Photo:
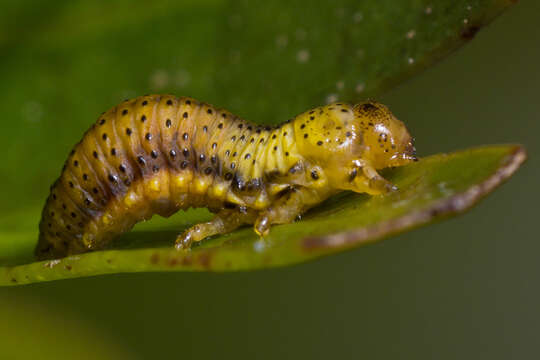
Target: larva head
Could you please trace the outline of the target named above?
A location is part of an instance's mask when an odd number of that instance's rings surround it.
[[[354,106],[340,103],[332,104],[309,111],[297,117],[294,124],[298,150],[303,157],[322,168],[333,186],[339,188],[350,188],[350,184],[344,187],[344,179],[364,166],[375,169],[404,165],[416,160],[415,151],[412,138],[403,123],[394,117],[387,107],[377,102],[367,101]]]
[[[395,117],[386,106],[376,102],[370,101],[358,104],[353,109],[355,120],[356,133],[361,133],[360,137],[364,148],[362,153],[363,159],[369,163],[374,169],[404,165],[413,161],[417,161],[414,140],[403,123]]]

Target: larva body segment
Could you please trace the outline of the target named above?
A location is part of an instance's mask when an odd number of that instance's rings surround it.
[[[101,115],[71,152],[57,181],[53,185],[43,210],[36,256],[40,258],[54,258],[101,248],[113,237],[130,229],[137,222],[157,214],[167,217],[179,210],[191,207],[206,207],[218,215],[211,221],[193,226],[177,238],[177,247],[187,248],[191,243],[215,234],[229,232],[244,224],[252,224],[259,235],[267,234],[271,225],[291,222],[300,214],[342,189],[379,195],[393,187],[377,173],[377,169],[404,164],[416,160],[412,140],[404,125],[381,104],[368,102],[354,106],[339,103],[317,108],[299,115],[294,119],[273,128],[248,123],[226,111],[190,98],[165,95],[149,95],[125,101]]]

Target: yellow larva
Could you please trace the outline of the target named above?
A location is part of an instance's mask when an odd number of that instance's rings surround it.
[[[181,209],[192,207],[206,207],[217,214],[212,221],[193,226],[178,237],[176,243],[178,248],[189,248],[190,244],[210,236],[229,232],[244,224],[254,224],[255,233],[265,236],[273,224],[289,223],[302,213],[339,191],[348,190],[375,195],[391,190],[393,186],[376,172],[380,168],[403,165],[416,160],[412,138],[402,122],[396,119],[384,105],[370,101],[353,106],[341,102],[316,108],[273,128],[249,123],[223,110],[190,98],[167,95],[150,95],[127,100],[103,114],[73,149],[58,180],[53,185],[43,211],[36,255],[40,258],[54,258],[101,248],[113,237],[131,229],[134,224],[155,214],[167,217]]]

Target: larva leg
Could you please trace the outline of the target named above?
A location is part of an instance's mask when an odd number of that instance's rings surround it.
[[[255,222],[254,227],[254,231],[260,236],[265,236],[269,233],[271,225],[276,224],[284,224],[292,222],[309,207],[311,201],[306,202],[307,198],[313,199],[313,197],[299,189],[293,189],[270,207],[261,213]]]
[[[209,222],[197,224],[189,228],[177,237],[175,247],[178,249],[189,249],[193,242],[197,242],[214,235],[228,233],[245,224],[254,222],[254,215],[250,212],[228,211],[221,211],[211,220]]]
[[[367,180],[362,184],[364,189],[360,192],[365,192],[374,195],[385,193],[397,190],[397,187],[377,173],[377,172],[373,167],[369,166],[363,166],[362,171],[364,175]],[[361,177],[356,180],[362,181]]]

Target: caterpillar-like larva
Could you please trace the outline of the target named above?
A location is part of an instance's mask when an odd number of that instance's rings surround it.
[[[55,258],[101,248],[113,237],[129,230],[138,222],[157,214],[167,217],[181,209],[192,207],[206,207],[216,215],[212,221],[192,226],[176,239],[177,248],[189,248],[191,243],[213,235],[227,233],[244,224],[254,224],[255,233],[265,236],[272,225],[292,222],[299,215],[339,191],[350,190],[361,193],[379,194],[395,188],[377,173],[377,169],[403,165],[416,160],[413,140],[402,122],[396,119],[384,105],[370,101],[353,106],[342,103],[335,103],[310,110],[276,127],[256,125],[245,121],[226,111],[190,98],[167,95],[149,95],[125,101],[102,114],[71,152],[58,179],[53,185],[43,210],[36,254],[39,258]]]

